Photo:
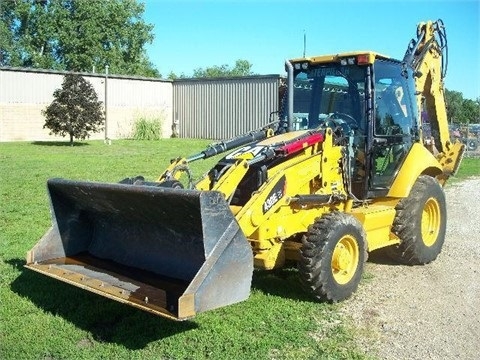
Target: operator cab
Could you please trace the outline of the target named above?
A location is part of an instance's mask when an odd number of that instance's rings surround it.
[[[289,94],[293,109],[289,113],[289,126],[291,131],[298,130],[330,128],[334,131],[336,142],[348,148],[345,160],[350,173],[346,175],[352,195],[360,200],[386,195],[401,165],[414,141],[418,138],[418,124],[413,71],[403,63],[375,53],[350,53],[344,55],[326,56],[294,60],[286,67],[292,79],[289,86],[293,88],[293,94]]]
[[[308,69],[303,69],[296,72],[294,83],[294,93],[293,130],[315,129],[329,121],[347,125],[352,130],[365,130],[364,111],[360,93],[364,91],[365,74],[363,69],[356,67],[342,67],[335,64],[330,64],[326,66],[319,66]]]

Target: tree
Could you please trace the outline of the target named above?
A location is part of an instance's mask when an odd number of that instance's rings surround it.
[[[13,27],[13,14],[15,7],[15,3],[12,1],[0,1],[0,66],[5,66],[11,64],[11,63],[16,64],[18,60],[11,58],[16,55],[13,49],[13,37],[10,29]]]
[[[463,98],[463,93],[456,91],[451,91],[447,89],[445,91],[445,97],[447,112],[447,117],[451,123],[458,123],[460,120],[462,108]]]
[[[468,99],[464,99],[462,93],[457,91],[451,91],[447,89],[445,92],[445,97],[447,108],[447,116],[450,122],[460,124],[474,123],[480,121],[480,99],[474,100]]]
[[[238,59],[233,68],[226,64],[218,66],[216,65],[202,69],[204,68],[199,68],[195,69],[193,73],[193,77],[198,78],[204,78],[225,77],[242,76],[246,76],[253,75],[253,72],[251,70],[252,64],[246,60]]]
[[[219,65],[215,65],[211,67],[203,68],[198,68],[194,69],[192,77],[195,78],[211,78],[222,77],[249,76],[254,74],[251,70],[252,64],[246,60],[238,59],[233,68],[226,64],[218,66]],[[178,79],[189,78],[183,72],[180,76],[173,72],[169,72],[168,79],[173,80]]]
[[[153,25],[145,23],[142,18],[145,6],[134,0],[89,1],[69,0],[17,0],[2,2],[0,34],[1,47],[0,60],[3,65],[77,71],[90,71],[94,68],[101,72],[108,65],[112,73],[134,75],[161,76],[146,55],[145,45],[153,41]]]
[[[480,107],[476,101],[469,99],[464,99],[462,105],[462,122],[465,123],[475,123],[479,121],[480,119]]]
[[[53,95],[55,100],[41,113],[47,118],[43,128],[51,129],[50,134],[55,134],[63,137],[70,135],[70,145],[73,146],[74,138],[83,140],[88,137],[91,132],[98,132],[102,130],[105,119],[102,104],[98,99],[97,95],[92,85],[81,76],[74,74],[67,74],[64,78],[61,89],[56,89]]]
[[[186,77],[182,72],[182,75],[177,75],[172,71],[168,74],[167,79],[171,80],[175,80],[180,78],[184,78]]]

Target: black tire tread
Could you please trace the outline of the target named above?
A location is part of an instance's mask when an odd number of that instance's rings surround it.
[[[396,216],[393,224],[392,231],[400,238],[401,242],[399,245],[388,248],[387,253],[394,260],[407,265],[421,265],[426,264],[436,259],[442,248],[445,239],[446,223],[446,213],[445,196],[443,190],[436,179],[425,175],[421,175],[413,186],[409,196],[401,200],[396,207]],[[441,227],[437,239],[434,244],[430,247],[425,246],[422,238],[420,224],[422,211],[426,201],[431,197],[435,197],[439,203],[441,210]]]
[[[339,212],[333,212],[324,215],[316,220],[308,229],[307,235],[303,236],[300,260],[298,266],[301,276],[301,280],[305,288],[312,293],[315,298],[321,301],[335,302],[343,300],[349,297],[357,288],[362,274],[365,261],[367,257],[365,241],[366,237],[363,228],[357,219],[350,215]],[[333,279],[331,268],[331,260],[332,248],[339,239],[335,239],[335,234],[340,229],[346,229],[355,231],[360,253],[357,272],[349,283],[342,285],[337,284]]]

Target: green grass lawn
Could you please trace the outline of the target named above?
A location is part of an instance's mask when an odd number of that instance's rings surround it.
[[[179,323],[160,318],[24,269],[26,253],[48,229],[51,221],[46,186],[47,179],[55,177],[83,180],[116,182],[124,178],[142,174],[149,180],[155,180],[173,157],[193,154],[201,150],[209,142],[200,140],[166,139],[159,141],[115,141],[110,146],[94,141],[80,143],[73,147],[57,143],[0,143],[0,342],[0,359],[9,359],[256,359],[364,359],[353,343],[353,331],[338,313],[335,305],[316,303],[300,288],[296,270],[254,273],[251,296],[248,301],[199,315],[191,321]],[[200,175],[212,165],[213,160],[193,163],[194,174]]]
[[[300,287],[296,271],[291,269],[273,272],[254,272],[252,293],[248,301],[199,315],[191,321],[178,323],[148,314],[24,269],[26,253],[48,229],[51,223],[46,186],[47,178],[58,177],[81,180],[106,181],[114,182],[141,174],[149,180],[155,180],[173,157],[193,154],[201,150],[209,142],[200,140],[167,139],[159,141],[115,141],[109,146],[95,141],[80,143],[73,148],[59,143],[0,143],[0,354],[1,359],[250,359],[364,359],[354,344],[354,331],[337,312],[337,306],[313,302]],[[480,174],[480,159],[466,158],[458,174],[459,178]],[[215,159],[193,163],[194,173],[199,176],[213,164]]]
[[[461,180],[467,178],[471,176],[480,176],[480,157],[476,156],[478,157],[465,157],[462,161],[461,165],[454,179],[455,181],[457,180]]]

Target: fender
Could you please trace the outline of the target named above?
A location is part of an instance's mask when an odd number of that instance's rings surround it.
[[[423,173],[433,176],[437,176],[443,173],[443,170],[435,156],[427,150],[424,146],[419,143],[414,143],[403,164],[387,195],[389,197],[403,198],[408,196],[417,178]]]

